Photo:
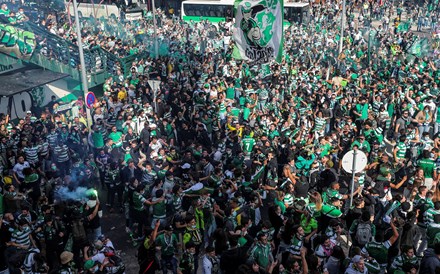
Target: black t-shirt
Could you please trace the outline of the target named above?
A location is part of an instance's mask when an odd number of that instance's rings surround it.
[[[298,181],[297,182],[295,185],[295,197],[301,197],[306,198],[308,195],[309,187],[309,183],[306,181],[302,179]]]
[[[99,213],[97,213],[95,217],[89,221],[88,216],[92,214],[95,208],[94,206],[93,208],[89,208],[89,209],[84,211],[85,213],[85,217],[87,221],[87,228],[90,229],[97,229],[99,226],[100,228],[100,220]],[[98,212],[101,210],[100,205],[96,205],[98,206]]]

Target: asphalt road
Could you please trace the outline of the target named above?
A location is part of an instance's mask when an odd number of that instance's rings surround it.
[[[100,190],[99,195],[103,205],[103,216],[101,220],[102,233],[110,239],[113,243],[116,249],[117,250],[121,250],[121,256],[126,266],[126,274],[134,274],[139,272],[139,268],[137,260],[137,247],[134,247],[132,242],[129,236],[125,231],[125,218],[123,213],[119,213],[119,211],[115,211],[114,213],[110,213],[105,204],[107,194],[105,190]]]
[[[110,238],[114,244],[114,245],[117,250],[121,250],[121,256],[124,261],[126,265],[126,274],[133,274],[138,273],[139,269],[137,261],[137,247],[134,247],[132,241],[129,236],[125,231],[125,219],[124,214],[117,211],[110,213],[108,209],[104,206],[103,209],[103,216],[101,220],[102,230],[103,234]],[[431,35],[429,28],[421,32],[416,32],[416,26],[414,23],[411,29],[416,35],[426,37]],[[103,189],[99,191],[100,200],[105,205],[106,197],[106,193]],[[382,23],[379,21],[373,21],[373,26],[377,27]],[[406,15],[404,12],[403,16],[403,20],[406,20]],[[388,152],[391,147],[387,147]],[[392,19],[391,22],[392,25]]]

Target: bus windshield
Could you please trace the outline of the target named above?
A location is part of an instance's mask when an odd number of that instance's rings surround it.
[[[285,22],[292,23],[306,24],[309,20],[309,4],[307,3],[294,3],[286,2],[284,6],[284,18]]]
[[[232,20],[233,16],[233,1],[183,1],[181,10],[182,20],[187,21],[196,21],[207,20],[213,23],[216,23],[224,21],[228,21]]]
[[[182,2],[181,13],[182,20],[198,22],[202,20],[207,20],[213,23],[232,20],[234,16],[234,3],[230,0],[223,0],[217,1],[213,0],[209,1],[197,0],[188,0]],[[284,8],[284,23],[288,25],[292,23],[308,23],[309,3],[286,2]]]

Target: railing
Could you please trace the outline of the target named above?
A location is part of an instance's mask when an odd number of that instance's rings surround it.
[[[31,22],[25,22],[20,24],[12,25],[6,22],[0,20],[5,28],[0,29],[0,37],[6,39],[9,37],[14,41],[6,41],[11,45],[20,49],[24,54],[16,54],[9,50],[7,51],[0,47],[0,52],[25,60],[50,70],[68,74],[78,81],[80,80],[80,66],[78,46],[61,37],[51,33],[43,27]],[[91,49],[84,49],[84,56],[89,83],[94,81],[94,84],[101,84],[106,77],[117,75],[119,70],[126,76],[130,74],[130,69],[133,62],[137,59],[148,57],[148,51],[131,55],[121,58],[112,53],[105,50],[98,46]],[[21,33],[26,33],[33,36],[33,40],[27,39]],[[99,73],[102,76],[100,80],[94,79]],[[6,32],[10,32],[5,37]]]

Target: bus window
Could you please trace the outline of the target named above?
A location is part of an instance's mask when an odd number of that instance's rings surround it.
[[[302,23],[308,23],[309,19],[308,15],[308,11],[306,10],[307,11],[303,11],[302,16]]]

